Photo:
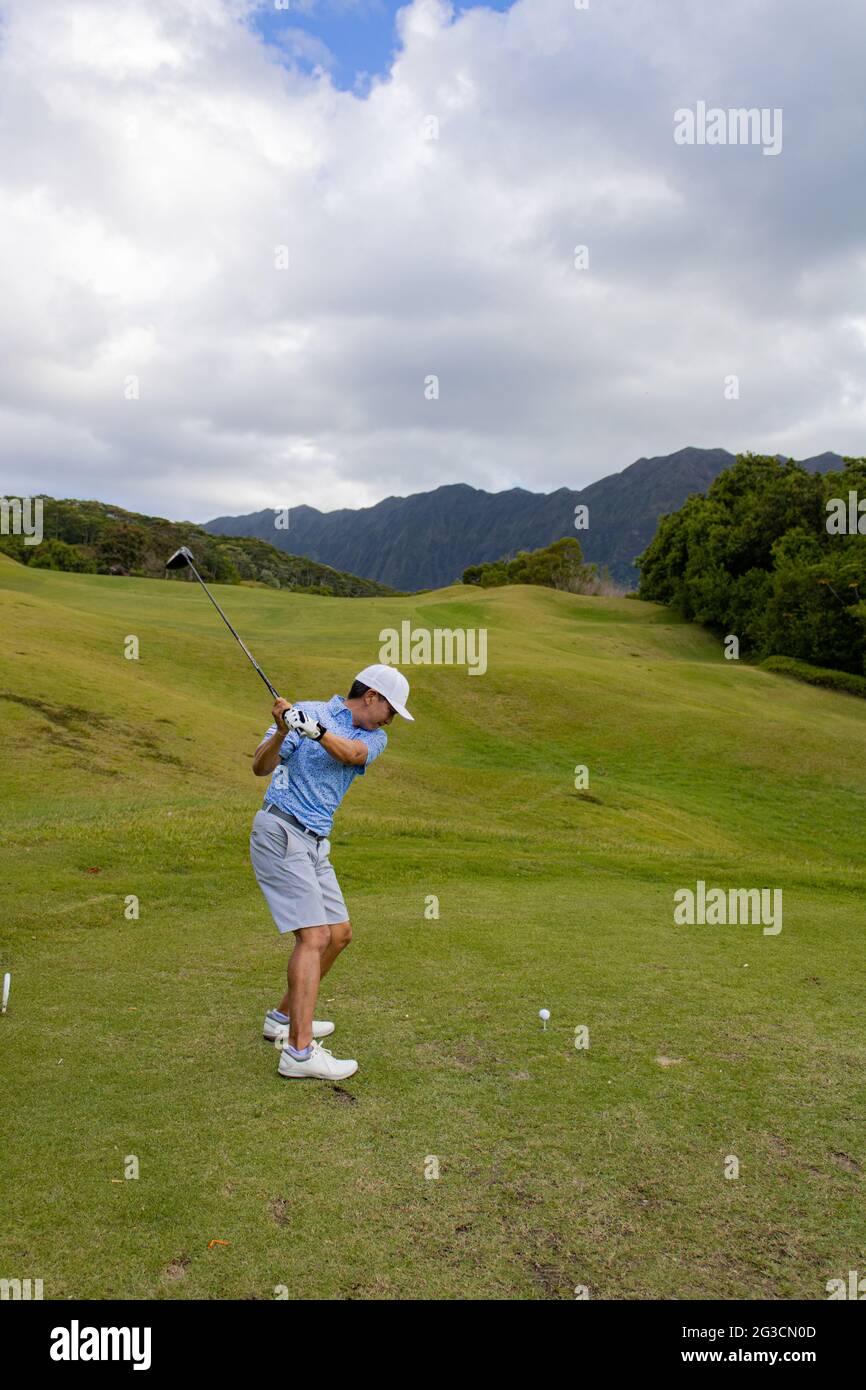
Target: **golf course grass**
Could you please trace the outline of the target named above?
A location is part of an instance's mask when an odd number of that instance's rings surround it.
[[[336,1021],[331,1050],[360,1060],[360,1072],[343,1085],[279,1081],[276,1052],[261,1040],[262,1015],[281,997],[287,948],[274,929],[248,863],[248,828],[267,784],[250,773],[251,756],[269,721],[270,699],[197,585],[29,570],[0,555],[0,694],[3,864],[0,969],[13,974],[9,1010],[0,1022],[3,1091],[0,1277],[42,1278],[45,1298],[274,1299],[454,1299],[693,1298],[826,1299],[826,1280],[866,1271],[866,951],[866,706],[723,657],[721,642],[656,605],[520,587],[483,591],[458,586],[413,597],[333,599],[242,587],[216,589],[221,603],[286,698],[328,698],[378,655],[382,628],[487,628],[487,674],[445,665],[408,668],[415,724],[395,720],[387,752],[352,789],[336,821],[331,856],[349,904],[356,938],[324,983],[318,1015]],[[782,889],[784,927],[674,925],[674,892],[706,886]],[[589,787],[575,790],[575,766],[589,767]],[[139,899],[139,920],[125,916],[128,894]],[[127,638],[138,638],[139,659],[124,658]]]

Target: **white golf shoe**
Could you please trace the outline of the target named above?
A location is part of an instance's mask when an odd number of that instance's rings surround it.
[[[264,1017],[263,1036],[265,1040],[273,1044],[279,1042],[285,1044],[289,1037],[289,1023],[284,1024],[273,1018],[270,1012]],[[313,1038],[318,1039],[328,1036],[335,1031],[335,1023],[328,1021],[313,1021]]]
[[[281,1053],[278,1069],[279,1076],[291,1079],[321,1079],[333,1081],[345,1080],[358,1070],[358,1063],[355,1059],[343,1060],[337,1059],[318,1042],[312,1041],[310,1057],[305,1060],[296,1060],[285,1046]]]

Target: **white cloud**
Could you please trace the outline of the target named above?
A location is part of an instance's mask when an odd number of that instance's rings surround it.
[[[858,0],[836,0],[831,13],[807,0],[732,0],[723,7],[607,0],[582,13],[561,0],[521,0],[506,14],[417,0],[397,16],[403,46],[390,74],[363,97],[335,89],[328,76],[287,69],[244,21],[255,7],[240,0],[122,0],[109,6],[77,0],[0,0],[0,412],[9,467],[2,488],[100,497],[161,514],[198,517],[279,504],[355,505],[456,480],[493,488],[579,486],[636,458],[693,443],[796,452],[866,452],[863,381],[866,274],[863,116],[857,103],[866,14]],[[753,148],[680,148],[673,143],[673,111],[696,102],[784,108],[785,152],[772,161]],[[723,378],[740,375],[741,400],[723,400]],[[576,244],[590,246],[590,271],[573,269]],[[440,400],[424,400],[424,378],[439,375]],[[141,378],[140,400],[123,399],[128,374]],[[289,246],[289,270],[275,269],[275,247]],[[439,140],[424,139],[427,117],[439,119]]]

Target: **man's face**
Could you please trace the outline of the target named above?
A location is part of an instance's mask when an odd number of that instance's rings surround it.
[[[391,723],[394,717],[395,711],[388,701],[381,695],[371,690],[366,692],[363,698],[363,704],[359,713],[358,720],[359,727],[369,730],[374,730]]]

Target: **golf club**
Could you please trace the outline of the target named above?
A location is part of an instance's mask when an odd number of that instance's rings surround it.
[[[237,642],[275,700],[281,698],[275,688],[271,683],[213,596],[196,568],[193,555],[186,546],[181,546],[165,563],[165,569],[173,569],[189,568],[199,583]]]

